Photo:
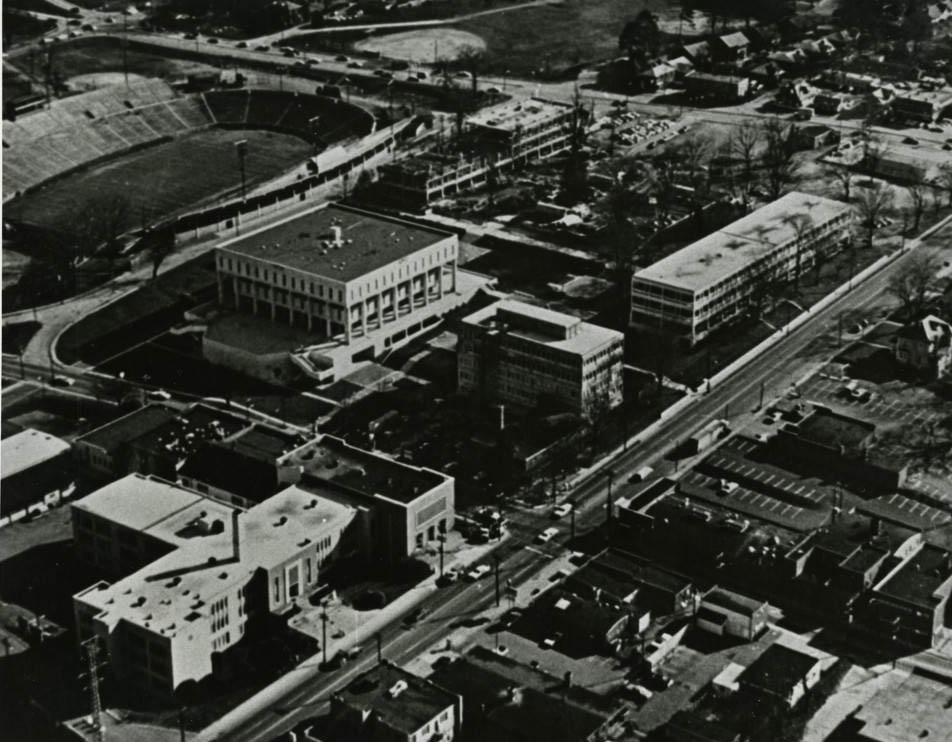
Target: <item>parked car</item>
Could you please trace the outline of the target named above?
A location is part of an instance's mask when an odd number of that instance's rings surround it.
[[[551,527],[546,529],[542,532],[535,538],[538,543],[546,543],[550,541],[559,534],[559,529]]]
[[[346,62],[350,61],[348,56],[343,54],[340,54],[335,57],[336,62]]]
[[[570,503],[562,503],[554,508],[553,513],[553,518],[561,518],[571,513],[573,509],[573,505]]]
[[[255,47],[255,51],[265,52],[270,50],[270,46],[266,44],[262,44]]]
[[[639,469],[629,478],[628,482],[642,482],[647,480],[655,470],[649,466],[644,466]]]
[[[59,375],[54,375],[50,380],[50,385],[57,387],[70,387],[75,384],[75,380],[71,378],[65,376]]]
[[[482,564],[473,568],[466,573],[466,579],[469,581],[474,582],[479,580],[491,571],[490,565]]]
[[[247,42],[243,41],[239,41],[235,46],[240,49],[244,49],[248,47],[248,46]]]
[[[739,487],[739,483],[729,480],[721,479],[718,488],[720,493],[725,495],[730,494],[736,491]]]
[[[159,401],[167,401],[171,399],[171,394],[164,390],[151,390],[146,393],[146,398],[150,400]]]
[[[561,640],[563,635],[562,632],[555,632],[552,636],[545,638],[542,642],[542,646],[547,649],[551,649],[555,647],[557,643]]]

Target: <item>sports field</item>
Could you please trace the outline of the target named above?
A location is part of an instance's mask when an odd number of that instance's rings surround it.
[[[73,216],[93,197],[126,196],[131,203],[129,229],[170,215],[227,192],[235,193],[240,186],[240,173],[234,145],[238,140],[247,140],[246,179],[248,187],[274,176],[300,162],[311,153],[312,145],[294,136],[264,131],[210,129],[148,148],[64,177],[8,205],[9,211],[25,222],[39,224],[68,234]]]

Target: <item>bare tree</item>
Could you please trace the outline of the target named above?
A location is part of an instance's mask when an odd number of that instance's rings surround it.
[[[768,193],[773,200],[780,197],[786,187],[795,181],[796,166],[794,160],[795,147],[793,141],[793,130],[786,122],[779,118],[771,118],[764,123],[763,127],[765,150],[761,158],[767,182]]]
[[[843,166],[832,166],[825,171],[830,180],[834,181],[839,186],[843,201],[849,202],[851,198],[851,190],[854,176],[853,172],[849,167]]]
[[[740,160],[743,166],[741,191],[743,195],[743,200],[746,207],[748,199],[748,194],[752,184],[756,153],[763,140],[763,133],[761,127],[751,120],[745,119],[741,124],[733,129],[729,141],[729,151],[732,156]]]
[[[892,206],[893,200],[892,190],[877,181],[870,187],[862,189],[856,203],[857,212],[859,217],[859,225],[864,236],[864,240],[867,248],[872,248],[875,236],[880,228],[881,221],[887,210]]]
[[[795,268],[794,283],[796,288],[799,288],[800,278],[802,270],[802,257],[804,250],[807,234],[813,226],[813,221],[808,214],[796,214],[788,221],[794,230],[796,242],[795,247],[796,251],[795,256]]]
[[[672,163],[668,158],[656,160],[651,175],[651,193],[655,203],[659,223],[659,227],[666,223],[674,199],[675,187],[675,170]]]
[[[478,79],[485,65],[485,54],[483,50],[473,46],[465,46],[459,52],[457,56],[457,61],[461,63],[464,70],[468,72],[470,76],[473,96],[475,97],[478,92]]]
[[[917,181],[906,187],[912,204],[912,210],[913,222],[912,227],[913,231],[918,231],[926,207],[927,195],[926,185],[922,181]]]
[[[947,206],[952,207],[952,163],[947,162],[941,165],[935,182],[946,192],[947,201],[946,202]]]
[[[711,142],[707,136],[700,134],[692,134],[681,141],[675,151],[688,175],[690,183],[694,189],[696,196],[700,196],[706,191],[707,178],[698,177],[703,174],[703,162],[708,159],[711,149]],[[695,199],[696,204],[700,199]]]
[[[937,288],[939,282],[937,275],[941,266],[941,262],[936,255],[917,251],[911,255],[901,269],[891,276],[887,284],[887,291],[899,301],[907,318],[911,320],[919,317],[925,310],[927,297],[930,292]]]

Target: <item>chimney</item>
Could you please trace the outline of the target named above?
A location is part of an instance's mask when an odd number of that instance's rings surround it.
[[[571,670],[567,670],[564,674],[564,681],[567,689],[573,688],[572,687],[573,674]]]
[[[331,225],[331,232],[333,237],[332,242],[335,247],[340,247],[342,244],[342,231],[340,225]]]
[[[239,519],[240,511],[235,507],[232,512],[232,531],[233,557],[236,562],[240,562],[240,526]]]

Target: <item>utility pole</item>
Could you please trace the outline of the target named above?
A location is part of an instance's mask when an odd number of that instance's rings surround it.
[[[100,681],[99,672],[106,664],[99,661],[99,652],[98,637],[94,636],[81,643],[86,653],[87,664],[86,672],[80,675],[80,679],[85,679],[88,683],[88,689],[90,693],[91,718],[96,742],[103,742],[104,737],[101,719],[102,709],[100,691]]]
[[[180,738],[180,742],[186,742],[185,715],[185,708],[181,706],[178,712],[178,717]]]
[[[500,604],[501,599],[500,596],[500,583],[499,566],[500,560],[498,554],[493,553],[493,557],[495,570],[495,601],[497,608]]]
[[[758,409],[763,409],[764,404],[765,388],[765,383],[766,382],[762,381],[760,387],[760,400]]]
[[[234,145],[238,160],[241,178],[241,196],[243,202],[246,197],[246,173],[245,162],[247,154],[248,142],[247,138],[235,142]]]
[[[576,537],[576,508],[575,501],[573,500],[569,502],[571,506],[570,517],[570,530],[571,538],[573,542]]]
[[[605,472],[608,479],[608,485],[606,503],[606,526],[610,525],[612,518],[612,489],[614,474],[613,469],[609,469]]]
[[[445,543],[446,539],[445,534],[441,533],[438,538],[439,548],[439,576],[441,579],[444,575],[444,559]]]
[[[321,613],[320,617],[322,624],[322,644],[321,646],[323,654],[323,664],[326,668],[328,662],[327,651],[327,624],[328,618],[325,608]]]
[[[376,641],[377,653],[377,660],[378,664],[382,664],[382,635],[378,632],[375,636]]]

